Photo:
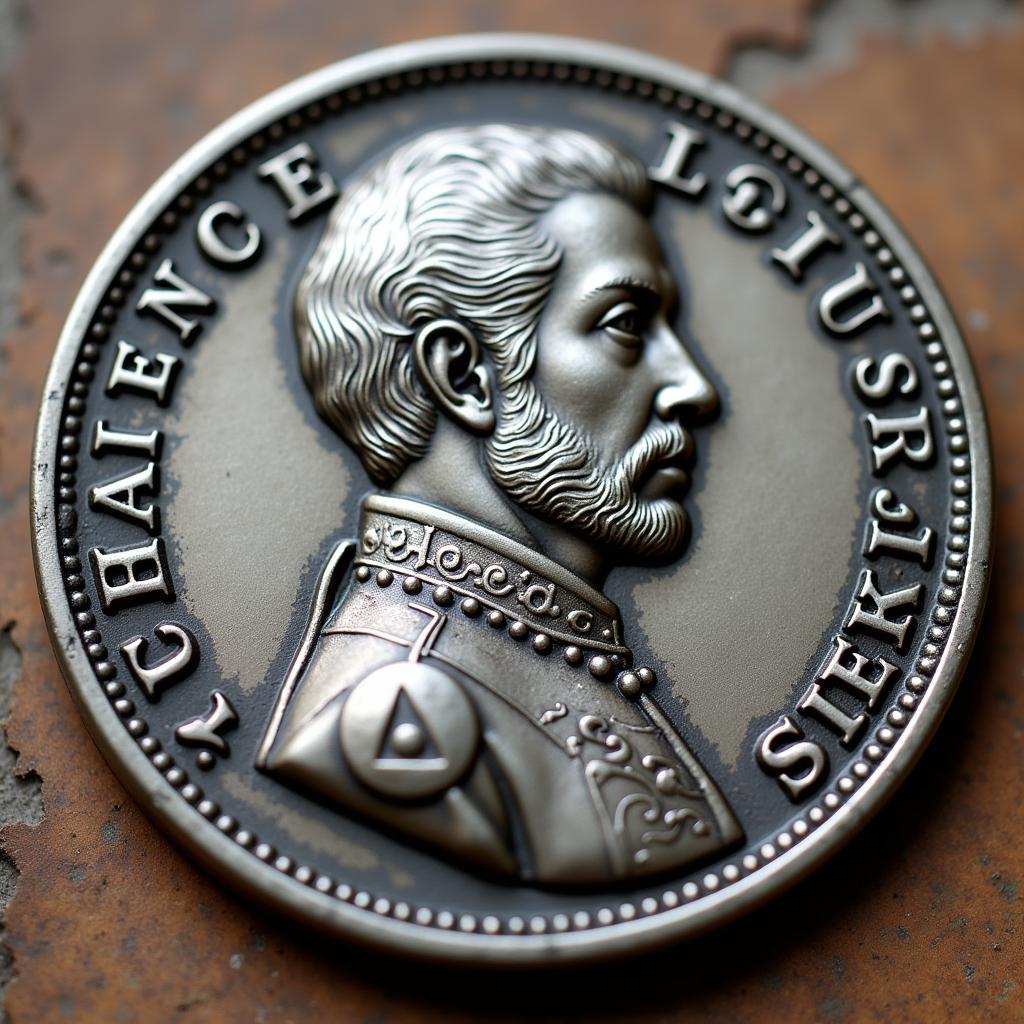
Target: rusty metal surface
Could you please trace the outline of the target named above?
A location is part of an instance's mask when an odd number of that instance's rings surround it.
[[[466,2],[406,3],[390,0],[364,6],[273,3],[152,5],[54,1],[31,6],[9,83],[10,167],[24,194],[18,324],[4,340],[0,370],[0,625],[20,655],[8,734],[22,770],[42,777],[43,821],[5,826],[4,847],[20,873],[5,932],[15,971],[6,1001],[11,1020],[305,1020],[313,1018],[390,1021],[562,1019],[672,1021],[1024,1019],[1024,938],[1022,930],[1024,855],[1024,348],[1018,325],[1024,318],[1024,188],[1018,171],[1024,160],[1024,32],[1012,26],[962,39],[851,39],[852,59],[761,96],[839,154],[894,210],[937,274],[966,331],[991,416],[998,489],[996,569],[985,626],[961,693],[934,744],[892,804],[830,866],[782,900],[722,932],[641,961],[595,971],[516,979],[413,967],[326,942],[243,905],[178,854],[122,791],[84,731],[49,649],[31,575],[27,517],[28,451],[43,375],[74,290],[110,232],[153,178],[187,145],[245,102],[307,70],[365,48],[430,34],[487,29],[555,31],[612,39],[721,73],[740,44],[758,42],[792,50],[811,32],[804,1],[557,5],[518,0],[500,9]]]

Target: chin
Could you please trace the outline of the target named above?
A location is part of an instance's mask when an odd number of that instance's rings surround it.
[[[632,515],[624,521],[611,519],[610,536],[606,537],[620,552],[619,562],[634,561],[657,564],[666,564],[681,556],[689,540],[689,519],[685,510],[679,502],[669,498],[639,501]]]

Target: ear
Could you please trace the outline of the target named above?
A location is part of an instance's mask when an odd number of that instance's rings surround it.
[[[473,332],[456,320],[443,319],[432,321],[420,330],[414,341],[414,359],[419,376],[445,414],[465,429],[481,435],[491,434],[495,425],[495,417],[491,374],[481,357],[480,346]]]

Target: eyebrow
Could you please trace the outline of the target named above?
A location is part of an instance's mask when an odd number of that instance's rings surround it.
[[[590,291],[584,298],[588,299],[606,291],[617,290],[637,291],[643,293],[648,300],[654,303],[661,303],[663,296],[659,289],[649,282],[634,277],[621,277],[605,283]]]

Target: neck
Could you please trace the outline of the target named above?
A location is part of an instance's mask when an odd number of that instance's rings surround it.
[[[423,500],[449,509],[489,527],[539,552],[600,589],[609,569],[607,560],[598,548],[565,528],[545,522],[519,508],[496,486],[483,462],[480,440],[440,417],[428,454],[408,467],[392,488],[395,495]]]

